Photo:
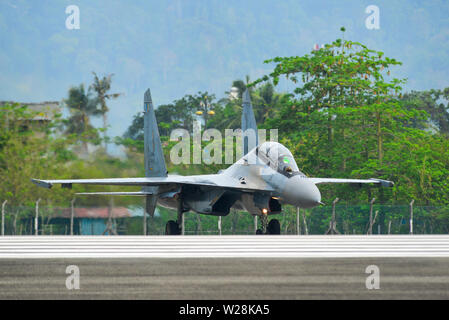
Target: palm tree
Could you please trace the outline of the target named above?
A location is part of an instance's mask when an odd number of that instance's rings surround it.
[[[105,75],[101,80],[94,71],[93,73],[94,77],[94,81],[90,88],[96,92],[97,96],[98,103],[100,104],[100,108],[103,119],[103,126],[105,142],[105,150],[107,153],[107,142],[106,138],[107,122],[107,113],[109,109],[107,105],[106,100],[115,99],[122,95],[121,93],[108,93],[111,87],[111,83],[113,74]]]
[[[281,105],[285,104],[288,99],[288,95],[284,93],[277,93],[274,86],[270,81],[256,88],[251,94],[255,108],[254,110],[257,124],[263,124],[267,119],[272,118]]]
[[[238,98],[241,99],[242,99],[243,92],[246,90],[246,85],[243,80],[234,80],[232,83],[232,87],[234,87],[238,89]]]
[[[91,98],[91,91],[86,92],[83,84],[81,84],[77,87],[72,87],[69,89],[68,98],[64,100],[65,105],[68,107],[71,115],[66,122],[66,134],[74,134],[81,135],[90,134],[90,138],[95,138],[96,134],[94,132],[95,128],[90,124],[90,116],[100,116],[102,111],[97,108],[98,100],[94,98]],[[83,144],[86,154],[87,152],[87,141],[83,138]]]
[[[225,91],[226,96],[218,101],[218,105],[219,104],[223,106],[221,112],[222,114],[216,116],[214,123],[217,128],[224,129],[233,129],[240,128],[241,124],[242,102],[242,96],[247,87],[250,82],[250,78],[249,75],[245,75],[245,80],[238,79],[233,81],[231,87],[236,89],[237,87],[238,95],[235,99],[230,95],[230,91]],[[252,93],[252,88],[250,88],[250,93]]]
[[[285,97],[285,94],[277,93],[276,94],[274,85],[270,82],[268,82],[258,86],[247,86],[251,83],[249,75],[247,75],[244,80],[234,80],[232,83],[232,87],[238,88],[238,99],[231,99],[228,91],[224,93],[228,96],[219,101],[220,104],[224,105],[224,109],[226,114],[221,117],[222,126],[226,128],[239,128],[241,124],[242,100],[242,94],[248,87],[255,115],[256,121],[260,125],[264,123],[266,119],[270,118],[275,112],[279,105]]]
[[[279,95],[275,93],[273,85],[269,82],[268,82],[257,88],[256,92],[253,94],[255,102],[257,106],[256,114],[256,121],[259,123],[263,123],[270,115],[272,113],[275,106],[278,101]]]

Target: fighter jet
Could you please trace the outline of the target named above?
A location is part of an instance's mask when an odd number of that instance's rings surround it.
[[[282,144],[270,141],[259,144],[258,131],[248,89],[243,95],[242,125],[243,157],[226,169],[216,174],[183,176],[177,175],[168,175],[150,92],[149,88],[144,95],[144,149],[145,177],[126,178],[90,179],[45,180],[31,179],[33,183],[41,187],[49,188],[58,183],[64,188],[72,188],[72,184],[134,186],[142,186],[141,192],[106,192],[78,193],[82,195],[119,195],[142,196],[146,198],[145,212],[152,217],[157,204],[177,210],[177,221],[170,220],[166,224],[166,235],[181,235],[182,217],[185,212],[192,211],[198,214],[225,216],[229,214],[231,209],[244,210],[254,216],[260,217],[261,227],[256,234],[280,234],[280,222],[276,219],[271,219],[268,223],[268,216],[282,213],[282,205],[287,204],[302,208],[311,208],[322,204],[320,191],[316,185],[334,183],[375,184],[385,187],[393,186],[392,182],[379,179],[345,179],[308,177],[299,170],[291,152]]]

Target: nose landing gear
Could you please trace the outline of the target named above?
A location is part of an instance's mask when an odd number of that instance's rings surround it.
[[[263,214],[261,218],[262,229],[257,229],[256,232],[257,235],[261,234],[280,235],[280,224],[278,220],[276,219],[272,219],[267,223],[268,217],[267,219],[267,215]]]
[[[267,233],[269,234],[276,235],[280,235],[280,224],[278,220],[276,219],[271,219],[267,226]]]

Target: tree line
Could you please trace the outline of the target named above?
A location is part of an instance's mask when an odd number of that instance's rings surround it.
[[[323,186],[324,199],[329,202],[336,196],[356,203],[365,202],[375,197],[382,203],[408,203],[412,198],[422,205],[447,205],[449,201],[449,103],[449,88],[406,92],[401,88],[407,81],[392,77],[393,70],[402,66],[399,61],[385,56],[383,52],[372,50],[360,43],[347,40],[338,39],[322,48],[300,57],[277,57],[264,62],[274,65],[273,72],[254,81],[235,80],[231,86],[238,89],[238,97],[232,97],[226,91],[226,97],[217,101],[215,95],[203,92],[176,100],[172,104],[159,106],[156,110],[161,136],[167,142],[172,129],[180,127],[191,131],[192,118],[206,95],[215,114],[208,119],[207,126],[221,130],[240,128],[241,108],[241,95],[245,89],[249,88],[258,125],[263,128],[278,128],[280,141],[292,151],[302,171],[312,176],[327,177],[379,178],[394,181],[396,187],[389,189],[365,187],[357,191],[351,186]],[[143,115],[138,113],[120,142],[139,151],[143,149]],[[276,86],[282,76],[297,87],[291,92],[276,92]]]
[[[221,130],[240,128],[242,107],[242,92],[249,90],[259,128],[278,128],[280,141],[291,150],[301,170],[311,176],[325,177],[378,178],[395,181],[395,186],[390,189],[367,187],[359,189],[346,185],[320,187],[324,203],[331,203],[336,196],[350,204],[366,203],[374,197],[379,204],[405,205],[415,198],[416,205],[448,207],[449,201],[449,88],[405,92],[403,87],[407,80],[393,77],[395,70],[401,67],[401,62],[385,56],[383,52],[370,49],[361,43],[342,39],[337,39],[321,48],[301,56],[277,57],[264,62],[273,66],[272,72],[254,81],[238,79],[229,84],[231,88],[219,100],[216,94],[203,91],[186,95],[170,103],[157,106],[155,111],[167,158],[173,142],[169,141],[170,132],[176,128],[183,128],[191,132],[194,119],[200,117],[205,127]],[[75,178],[89,178],[143,176],[143,118],[141,112],[135,115],[126,132],[120,137],[111,138],[107,136],[109,101],[120,97],[121,93],[110,93],[113,74],[99,77],[94,72],[92,84],[86,86],[82,84],[70,88],[62,104],[70,113],[65,119],[59,114],[50,122],[33,124],[34,111],[20,104],[5,104],[0,107],[0,176],[3,182],[0,186],[0,200],[7,200],[10,206],[33,206],[37,198],[41,198],[47,207],[67,206],[76,191],[86,191],[86,186],[74,186],[73,190],[57,189],[51,191],[39,188],[30,183],[30,178],[46,177]],[[226,166],[174,165],[167,161],[169,172],[187,174],[212,173]],[[107,146],[112,142],[124,147],[126,158],[114,158],[107,153]],[[106,205],[108,200],[100,197],[78,199],[80,205]],[[281,79],[291,82],[295,88],[290,92],[281,92],[276,88]],[[449,213],[444,209],[436,214],[441,222],[449,226]],[[103,117],[103,128],[96,128],[91,124],[92,117]],[[139,200],[122,197],[116,200],[117,205],[132,204]],[[117,189],[112,187],[89,187],[90,191]],[[89,145],[97,145],[96,150],[89,153]]]

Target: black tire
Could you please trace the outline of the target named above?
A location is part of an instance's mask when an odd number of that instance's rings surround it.
[[[262,230],[261,229],[257,229],[256,231],[256,235],[260,235],[263,234]]]
[[[179,235],[180,233],[180,229],[178,223],[172,220],[171,220],[167,222],[166,227],[165,234],[168,235]]]
[[[278,220],[277,219],[273,219],[271,220],[270,220],[267,226],[267,233],[273,235],[280,235],[280,224]]]

